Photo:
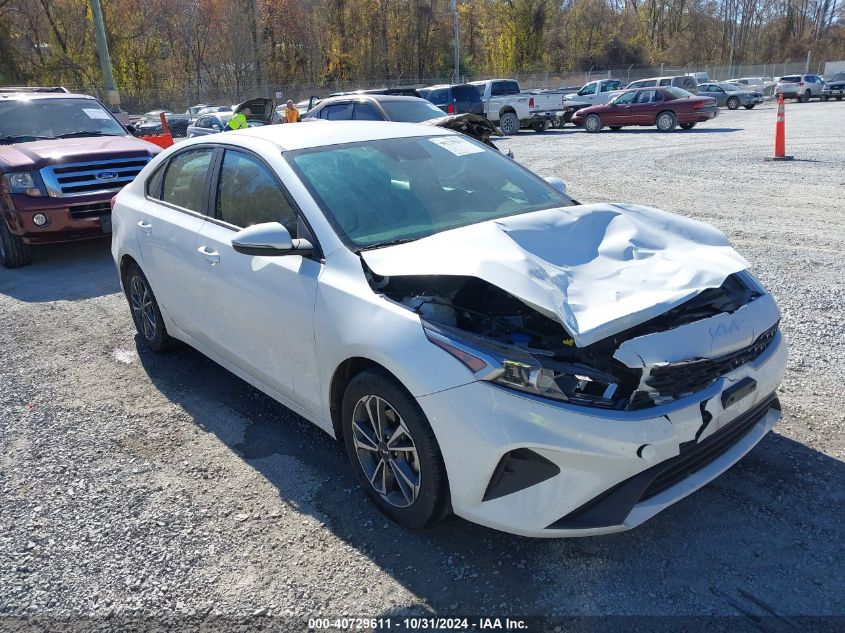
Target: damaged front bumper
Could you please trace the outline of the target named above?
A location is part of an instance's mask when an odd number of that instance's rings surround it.
[[[436,433],[449,475],[452,504],[455,513],[467,519],[503,531],[534,537],[586,536],[620,531],[636,526],[712,480],[744,456],[775,425],[781,414],[774,394],[786,367],[787,349],[779,331],[760,356],[722,375],[702,391],[648,409],[624,411],[591,409],[553,401],[479,381],[417,398]]]

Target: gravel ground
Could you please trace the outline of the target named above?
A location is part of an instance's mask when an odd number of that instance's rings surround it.
[[[740,615],[757,624],[767,615],[793,627],[801,615],[845,615],[844,517],[845,477],[845,417],[840,396],[845,377],[845,131],[845,103],[787,105],[788,149],[798,159],[788,163],[763,162],[773,147],[774,107],[728,112],[692,131],[663,134],[645,128],[589,135],[571,128],[542,134],[524,132],[500,144],[541,175],[561,175],[579,201],[622,201],[648,204],[712,222],[730,237],[780,303],[792,357],[781,392],[785,419],[740,464],[700,491],[633,531],[603,537],[546,541],[509,536],[451,518],[426,533],[407,532],[385,521],[355,485],[340,444],[186,346],[157,357],[139,348],[105,241],[41,249],[32,267],[0,274],[0,614],[92,618],[87,624],[107,622],[106,617],[232,617],[224,622],[252,631],[275,615],[383,615],[413,613],[558,614]]]

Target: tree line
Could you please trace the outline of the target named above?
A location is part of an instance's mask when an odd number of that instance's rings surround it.
[[[139,91],[184,86],[241,93],[243,88],[379,79],[416,81],[426,77],[448,77],[453,71],[454,14],[451,0],[102,0],[115,77],[121,91]],[[810,50],[815,60],[845,59],[845,0],[458,0],[457,9],[460,27],[463,77],[542,71],[562,73],[602,67],[774,63],[803,60]],[[0,83],[21,82],[91,86],[101,84],[89,0],[0,0]]]

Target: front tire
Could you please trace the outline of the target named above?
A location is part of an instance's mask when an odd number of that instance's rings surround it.
[[[4,219],[0,216],[0,261],[4,267],[9,269],[23,267],[32,263],[32,247],[24,242],[21,237],[11,233]]]
[[[687,130],[691,129],[696,126],[696,122],[684,122],[679,124],[679,125],[682,129]]]
[[[756,104],[752,104],[744,106],[746,108],[744,109],[750,110],[754,108]]]
[[[371,368],[355,376],[346,388],[342,406],[342,429],[347,455],[357,479],[375,505],[388,517],[402,526],[415,529],[427,528],[441,518],[449,506],[448,484],[445,467],[435,435],[419,405],[401,385],[385,371]]]
[[[731,97],[727,100],[726,105],[729,110],[734,110],[738,109],[740,105],[740,101],[738,97]]]
[[[136,329],[149,349],[154,352],[161,352],[168,348],[172,340],[168,334],[156,299],[147,279],[138,265],[133,263],[127,269],[124,280],[124,288]]]
[[[658,114],[656,121],[656,126],[659,131],[664,132],[671,132],[677,126],[677,120],[675,114],[669,111],[665,111]]]
[[[596,114],[591,114],[586,117],[584,123],[584,127],[587,132],[592,133],[596,133],[600,132],[603,126],[600,116]]]
[[[512,112],[507,112],[500,117],[500,128],[505,135],[513,135],[517,134],[520,128],[520,123],[516,114]]]

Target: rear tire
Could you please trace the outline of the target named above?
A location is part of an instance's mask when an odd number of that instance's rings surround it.
[[[347,455],[356,478],[379,510],[395,522],[407,528],[418,529],[429,527],[444,515],[450,506],[447,475],[436,437],[418,403],[392,376],[380,369],[370,369],[355,376],[346,388],[342,405],[342,429]],[[393,452],[392,447],[400,448]]]
[[[658,114],[656,120],[656,126],[659,131],[664,132],[670,132],[674,130],[677,124],[677,120],[675,114],[670,111],[665,111]]]
[[[612,131],[617,131],[623,128],[621,127],[623,126],[609,126],[609,129]]]
[[[520,123],[518,118],[514,112],[507,112],[500,117],[500,128],[505,135],[513,135],[517,134],[520,128]]]
[[[156,299],[147,279],[137,264],[133,263],[128,267],[124,279],[124,289],[136,329],[144,342],[150,350],[157,353],[165,350],[169,347],[172,340],[168,334]]]
[[[11,269],[26,266],[32,263],[32,247],[24,242],[21,237],[11,233],[4,219],[0,218],[0,262],[6,268]]]
[[[740,105],[740,101],[738,97],[731,97],[727,100],[726,105],[729,110],[734,110],[738,109]]]
[[[802,96],[801,94],[800,100],[802,103],[806,103],[810,101],[811,95],[811,93],[808,89]]]
[[[829,97],[827,96],[822,96],[822,100],[825,102],[827,102],[829,99]]]
[[[592,133],[597,133],[601,131],[603,124],[599,115],[595,114],[591,114],[586,117],[584,123],[584,127],[587,132]]]
[[[551,123],[551,127],[555,129],[561,129],[564,127],[565,123],[562,117],[557,116],[552,119]]]
[[[679,125],[682,129],[687,130],[694,128],[696,124],[696,122],[684,122],[679,124]]]

